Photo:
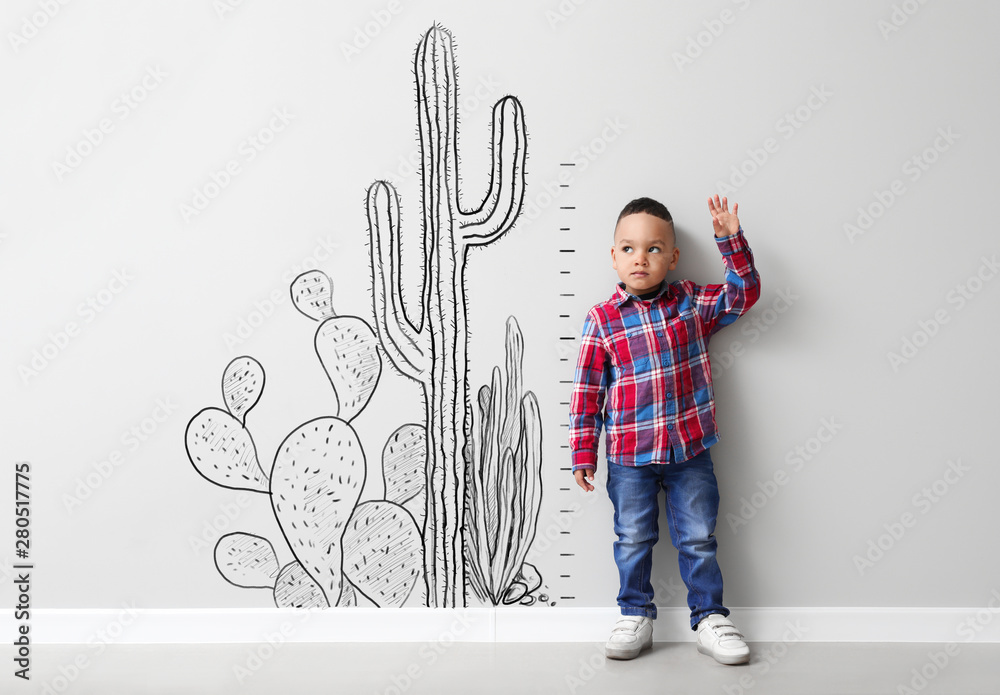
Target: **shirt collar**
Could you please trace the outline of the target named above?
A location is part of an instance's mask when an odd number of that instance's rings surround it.
[[[616,294],[611,298],[615,306],[619,307],[630,299],[640,301],[636,296],[628,292],[625,288],[624,282],[618,282],[616,288]],[[652,301],[659,299],[668,300],[672,299],[674,295],[674,289],[670,283],[664,281],[661,285],[659,293],[654,297]]]

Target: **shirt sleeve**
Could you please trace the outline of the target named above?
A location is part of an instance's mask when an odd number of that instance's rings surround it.
[[[735,234],[715,239],[722,256],[725,269],[725,284],[714,284],[698,288],[695,297],[696,306],[706,326],[706,333],[710,336],[725,326],[732,323],[751,308],[760,297],[760,285],[759,276],[755,268],[751,251],[741,226]]]
[[[569,442],[571,451],[573,471],[584,468],[596,468],[600,432],[604,421],[603,408],[608,382],[609,362],[600,333],[600,325],[591,310],[584,322],[578,359],[575,371],[570,407]]]

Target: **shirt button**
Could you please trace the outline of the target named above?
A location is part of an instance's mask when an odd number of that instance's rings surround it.
[[[674,428],[673,424],[668,424],[667,427],[668,430],[672,430]]]
[[[667,392],[666,395],[667,398],[672,397],[672,392]]]
[[[659,337],[662,337],[663,335],[663,333],[662,332],[658,332],[655,334]]]

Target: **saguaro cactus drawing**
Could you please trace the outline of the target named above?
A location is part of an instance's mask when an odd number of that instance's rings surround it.
[[[419,382],[423,388],[427,419],[426,513],[424,539],[424,564],[429,587],[428,604],[443,607],[465,605],[464,510],[466,470],[464,455],[468,425],[466,264],[469,248],[493,243],[510,230],[522,209],[525,182],[526,132],[522,107],[517,98],[507,95],[494,105],[491,140],[492,168],[487,192],[479,203],[465,204],[458,173],[458,92],[452,35],[437,24],[424,35],[417,48],[414,61],[421,160],[421,246],[422,260],[420,292],[411,310],[403,302],[401,263],[401,227],[398,195],[391,183],[379,180],[369,187],[367,199],[375,320],[379,341],[394,366],[403,374]]]

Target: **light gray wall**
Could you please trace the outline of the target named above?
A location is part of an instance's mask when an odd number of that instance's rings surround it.
[[[728,604],[743,606],[982,606],[1000,580],[1000,561],[992,546],[996,512],[996,319],[1000,280],[975,278],[1000,249],[996,239],[998,6],[991,2],[561,2],[458,3],[433,0],[355,3],[247,2],[220,17],[210,3],[95,2],[63,5],[28,41],[11,43],[40,6],[20,0],[4,4],[0,182],[0,323],[2,330],[3,509],[12,508],[14,460],[31,461],[36,607],[269,607],[268,592],[236,589],[218,577],[201,533],[242,530],[281,539],[266,499],[211,486],[188,464],[182,440],[188,419],[205,405],[222,406],[219,383],[225,363],[241,353],[254,355],[268,370],[264,397],[248,419],[265,462],[290,429],[329,408],[329,387],[312,351],[312,326],[287,301],[287,284],[324,242],[337,248],[320,266],[335,280],[338,312],[370,316],[364,190],[376,177],[394,176],[411,232],[419,219],[417,177],[399,171],[399,160],[415,151],[411,54],[422,32],[438,20],[456,35],[460,85],[462,182],[472,200],[487,179],[490,105],[508,92],[522,99],[530,135],[527,211],[510,237],[472,256],[469,281],[471,381],[476,388],[503,356],[503,320],[518,316],[526,344],[525,385],[540,397],[544,424],[545,490],[536,547],[531,556],[557,606],[611,606],[617,591],[610,509],[600,472],[597,492],[587,497],[572,487],[565,448],[566,399],[578,331],[588,307],[611,293],[610,236],[619,207],[637,194],[660,197],[675,216],[682,253],[678,274],[706,284],[722,278],[704,198],[729,182],[763,281],[759,306],[713,341],[721,441],[714,451],[723,498],[718,534]],[[391,430],[421,412],[420,394],[411,383],[387,371],[358,432],[375,452]],[[203,213],[185,222],[178,207],[232,158],[242,170]],[[653,575],[663,605],[685,604],[665,525]],[[52,167],[106,117],[113,128],[73,172],[60,179]],[[24,380],[18,370],[72,321],[80,330],[37,375]],[[274,292],[283,300],[243,344],[230,348],[223,338]],[[240,143],[267,123],[276,107],[294,119],[250,162]],[[113,451],[124,456],[84,501],[68,509],[68,499]],[[374,14],[392,18],[351,61],[341,51]],[[844,231],[895,182],[894,199],[862,235]],[[140,443],[126,434],[154,415],[159,400],[173,409]],[[158,67],[144,101],[131,110],[119,99]],[[770,140],[768,158],[744,181],[729,181],[737,170]],[[888,356],[908,338],[921,346],[895,369]],[[118,294],[97,295],[119,272],[130,278]],[[871,542],[884,545],[881,558],[858,570]],[[94,315],[79,307],[99,295],[110,302]],[[678,56],[701,40],[701,54],[678,66]]]

